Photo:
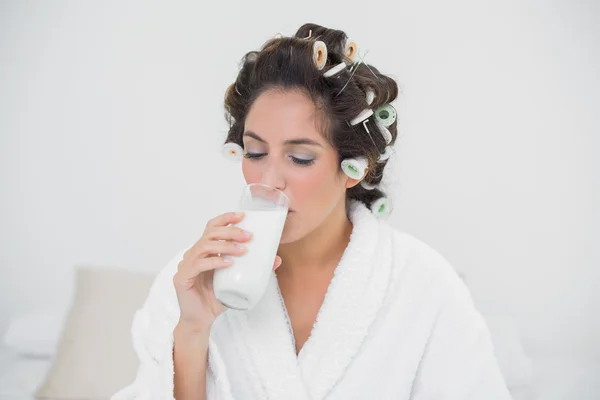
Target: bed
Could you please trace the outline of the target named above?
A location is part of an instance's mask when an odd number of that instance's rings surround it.
[[[0,400],[33,400],[38,387],[43,383],[44,379],[52,364],[52,359],[43,357],[39,358],[28,356],[21,356],[5,346],[0,348]]]

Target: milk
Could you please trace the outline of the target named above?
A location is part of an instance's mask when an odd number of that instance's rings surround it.
[[[272,272],[273,265],[287,215],[287,208],[280,207],[266,210],[257,209],[247,210],[242,209],[245,213],[245,217],[237,226],[248,231],[253,234],[250,240],[244,243],[247,247],[246,253],[240,256],[232,256],[233,262],[231,266],[216,270],[214,274],[214,292],[217,299],[229,308],[240,309],[249,309],[255,306],[263,296]]]

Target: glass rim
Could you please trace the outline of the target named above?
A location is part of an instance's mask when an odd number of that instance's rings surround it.
[[[290,200],[288,196],[281,190],[276,188],[276,187],[262,183],[252,183],[250,184],[246,184],[245,188],[246,187],[252,187],[261,186],[266,188],[271,189],[275,191],[280,193],[286,199],[288,204],[290,203]]]

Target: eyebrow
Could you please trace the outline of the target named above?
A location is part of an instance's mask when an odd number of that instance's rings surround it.
[[[307,138],[297,138],[299,139],[294,139],[286,140],[283,145],[312,145],[316,146],[323,147],[321,144],[311,139]],[[244,132],[243,136],[247,136],[266,144],[267,142],[255,133],[251,131],[248,131]]]

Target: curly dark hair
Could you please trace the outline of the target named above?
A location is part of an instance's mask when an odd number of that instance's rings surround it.
[[[260,50],[246,53],[241,62],[241,68],[234,83],[228,87],[224,98],[225,116],[230,126],[225,142],[233,142],[243,147],[244,122],[250,107],[260,94],[268,90],[301,90],[313,101],[320,116],[320,129],[326,139],[338,152],[338,166],[343,159],[365,157],[368,161],[368,171],[363,179],[367,184],[376,186],[380,183],[387,160],[378,160],[388,145],[392,147],[397,137],[397,122],[388,127],[392,140],[387,143],[378,124],[372,116],[366,124],[370,133],[365,130],[362,123],[351,126],[349,122],[367,108],[374,110],[395,100],[398,95],[398,86],[394,79],[379,72],[374,66],[351,61],[345,52],[345,46],[348,36],[341,30],[330,29],[313,23],[301,25],[293,37],[275,37],[267,41]],[[357,199],[370,208],[372,203],[385,195],[379,186],[369,191],[360,184],[346,190],[346,199]],[[313,46],[316,40],[324,41],[327,48],[326,65],[319,71],[313,60]],[[322,74],[343,61],[349,66],[332,77],[325,78]],[[367,91],[372,91],[375,96],[371,104],[367,103]]]

